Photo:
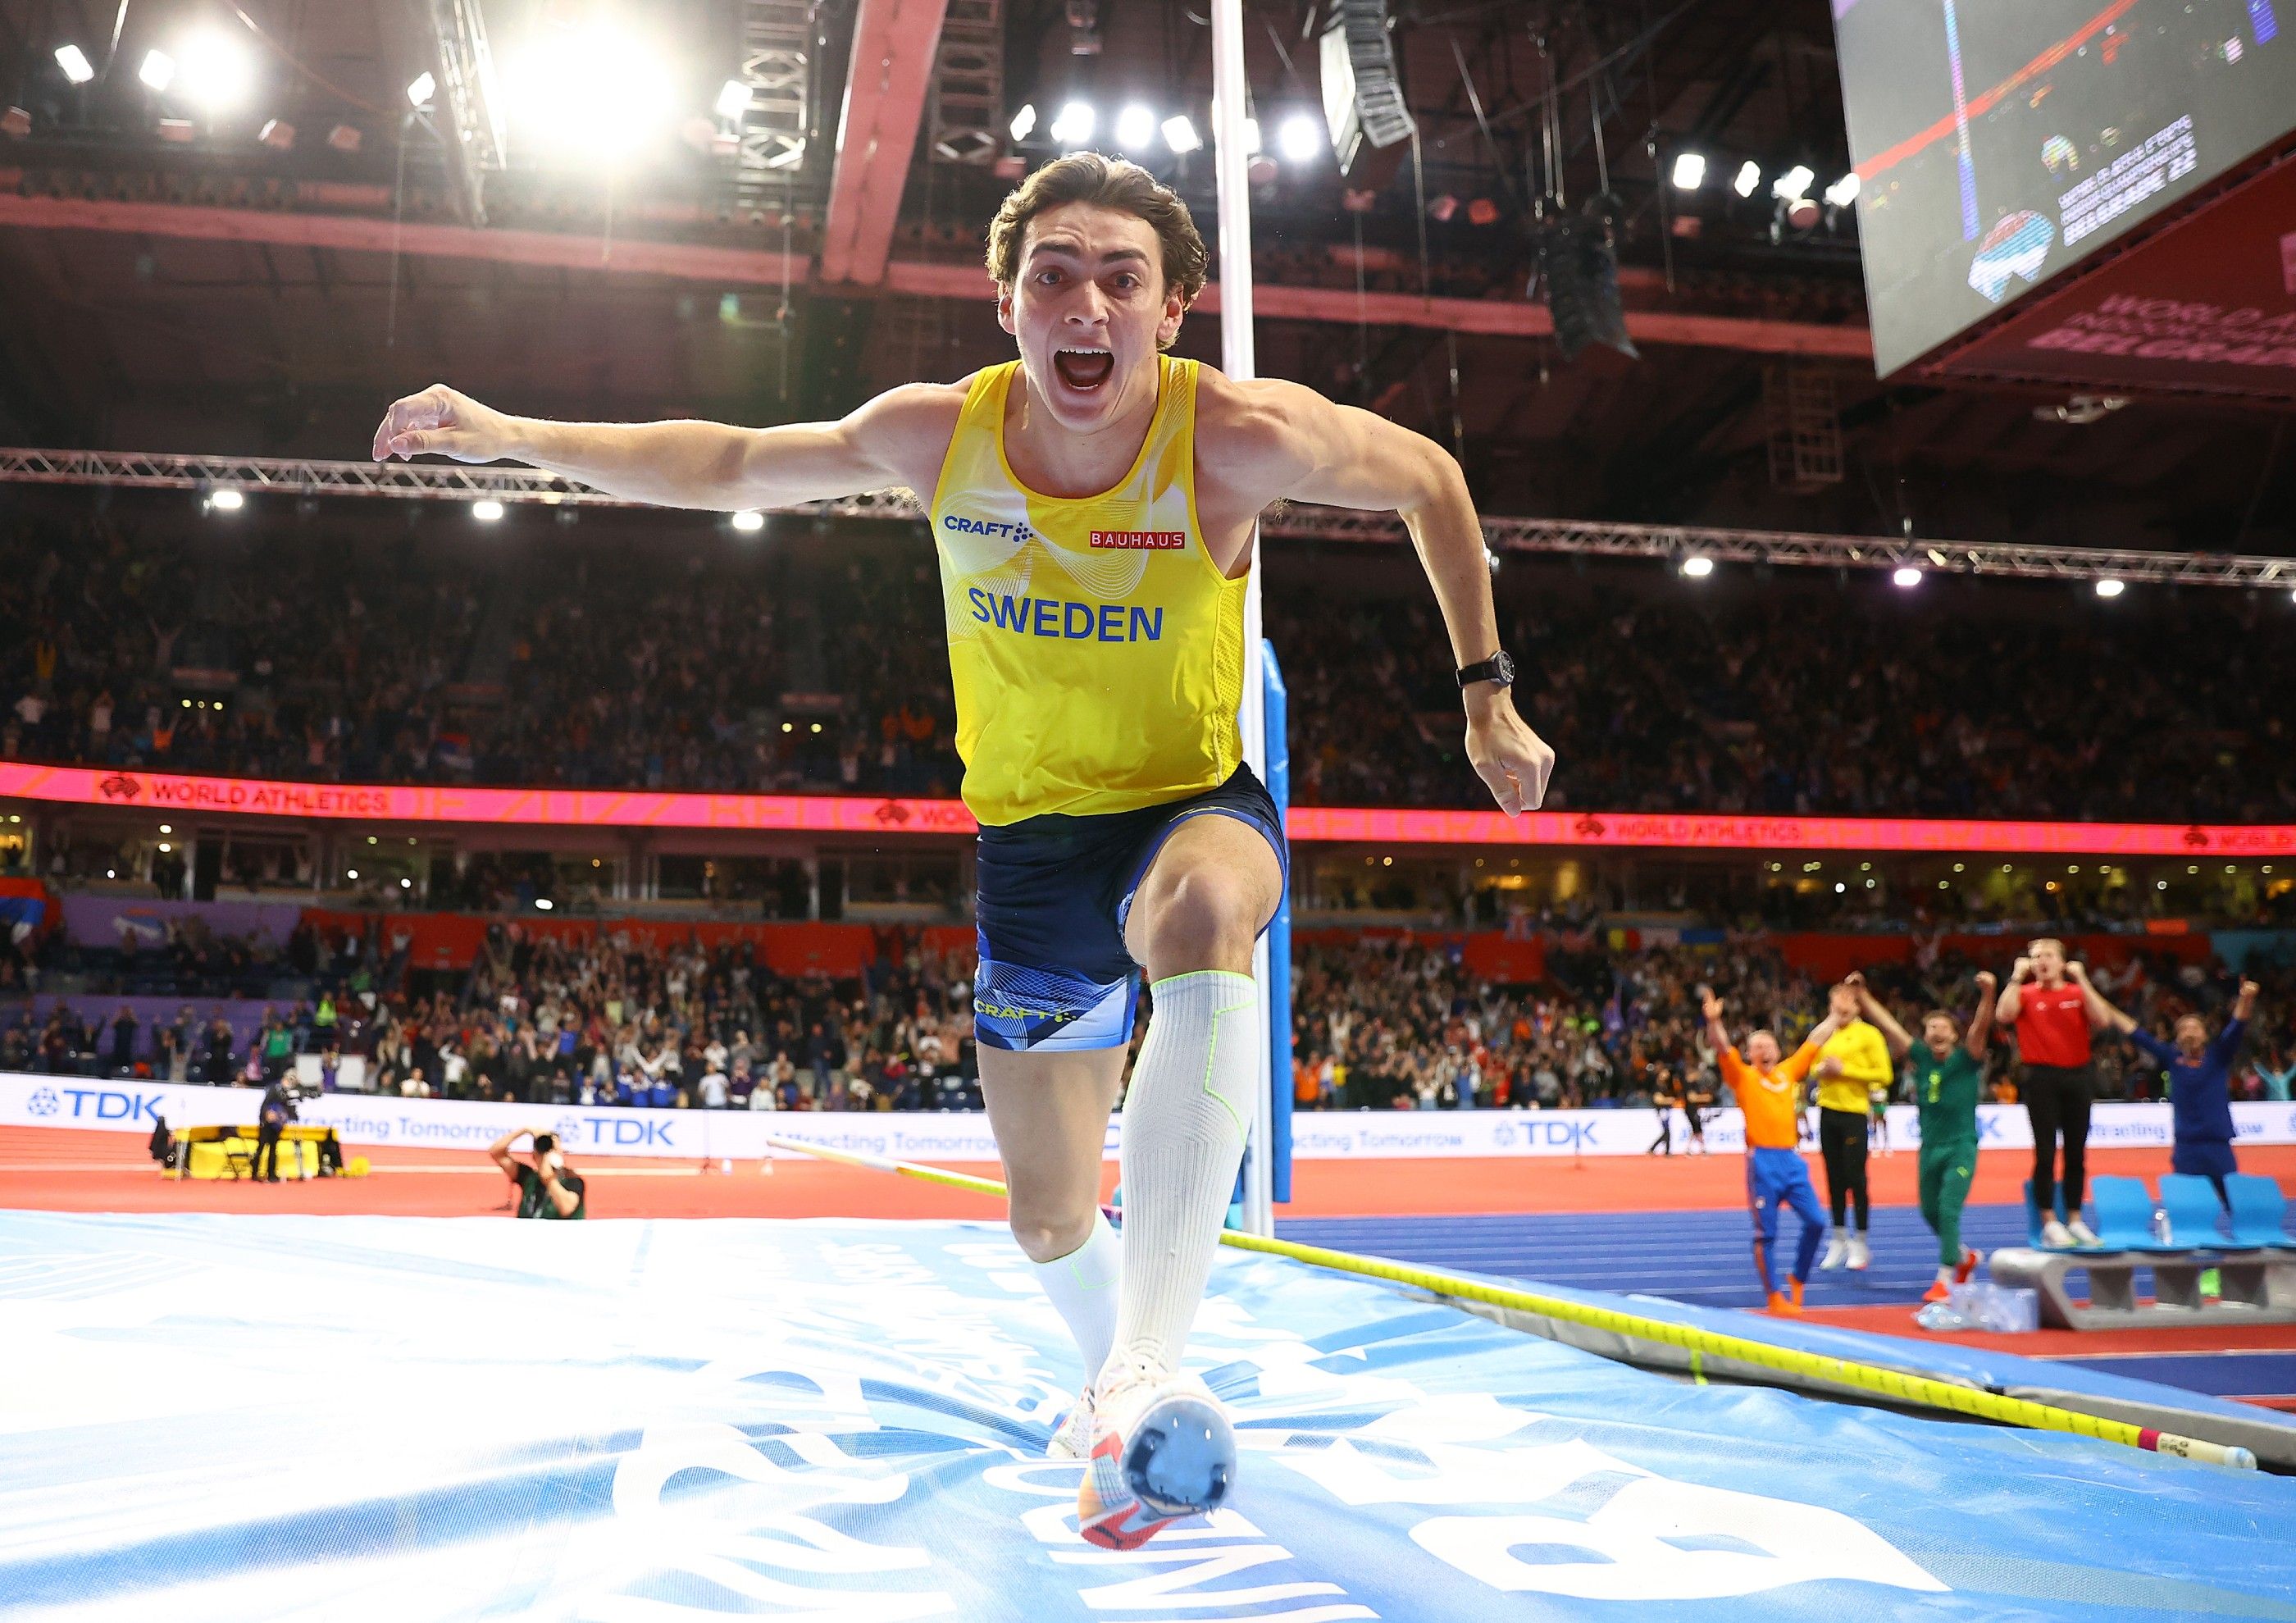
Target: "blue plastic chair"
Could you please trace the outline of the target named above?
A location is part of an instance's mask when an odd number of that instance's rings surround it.
[[[2141,1178],[2099,1176],[2089,1179],[2089,1189],[2096,1217],[2095,1231],[2102,1248],[2111,1250],[2160,1252],[2189,1249],[2188,1243],[2163,1244],[2154,1238],[2152,1224],[2155,1207],[2152,1194]],[[2214,1204],[2213,1193],[2209,1191],[2210,1203]]]
[[[2184,1248],[2218,1250],[2228,1249],[2219,1224],[2225,1209],[2207,1178],[2191,1175],[2166,1174],[2160,1179],[2160,1199],[2177,1243]]]
[[[2296,1243],[2284,1230],[2285,1198],[2274,1179],[2254,1175],[2232,1174],[2224,1180],[2230,1206],[2233,1242],[2242,1246],[2292,1248]]]

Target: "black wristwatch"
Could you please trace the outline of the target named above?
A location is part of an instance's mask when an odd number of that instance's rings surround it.
[[[1491,682],[1502,687],[1511,687],[1516,674],[1516,665],[1510,656],[1503,649],[1489,659],[1459,668],[1456,673],[1458,684],[1463,690],[1474,683]]]

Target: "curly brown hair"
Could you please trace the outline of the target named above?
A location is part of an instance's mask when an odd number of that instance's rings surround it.
[[[1161,251],[1161,270],[1168,286],[1180,289],[1184,305],[1192,304],[1206,283],[1210,256],[1183,199],[1136,164],[1092,152],[1070,153],[1035,171],[1003,201],[988,228],[986,259],[988,271],[1001,289],[1010,289],[1017,280],[1026,226],[1039,212],[1070,202],[1085,202],[1128,213],[1146,222],[1157,234]]]

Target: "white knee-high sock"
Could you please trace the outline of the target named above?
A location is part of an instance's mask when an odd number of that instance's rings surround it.
[[[1259,993],[1251,976],[1206,970],[1154,982],[1152,1014],[1124,1108],[1125,1266],[1111,1370],[1128,1361],[1168,1373],[1176,1370],[1206,1284],[1242,1152],[1259,1068]]]
[[[1087,1381],[1095,1377],[1114,1346],[1123,1243],[1104,1216],[1095,1212],[1094,1225],[1083,1246],[1062,1258],[1032,1265],[1036,1276],[1078,1344]]]

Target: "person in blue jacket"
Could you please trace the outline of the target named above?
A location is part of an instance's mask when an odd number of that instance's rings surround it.
[[[2176,1021],[2173,1043],[2160,1039],[2091,990],[2112,1028],[2164,1068],[2169,1079],[2174,1129],[2172,1168],[2176,1173],[2208,1177],[2219,1200],[2228,1204],[2225,1178],[2237,1171],[2232,1143],[2236,1134],[2230,1109],[2230,1074],[2259,990],[2256,981],[2242,980],[2230,1018],[2212,1042],[2200,1015],[2189,1012]]]

